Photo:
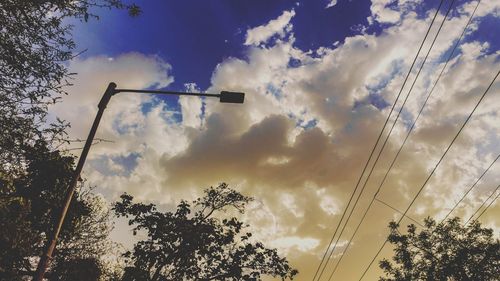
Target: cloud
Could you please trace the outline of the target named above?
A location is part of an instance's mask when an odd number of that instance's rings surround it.
[[[65,98],[63,103],[57,104],[50,109],[53,114],[67,120],[72,123],[69,133],[73,136],[80,138],[86,137],[89,128],[97,109],[97,104],[109,82],[116,82],[119,88],[132,88],[165,87],[174,80],[169,74],[171,66],[156,56],[147,56],[137,53],[130,53],[113,58],[102,56],[92,57],[85,59],[76,59],[70,63],[69,69],[78,74],[73,82],[74,86],[68,88],[69,95]],[[151,100],[149,96],[132,94],[120,94],[113,97],[104,116],[104,120],[114,120],[113,117],[121,117],[116,119],[118,127],[125,127],[145,120],[141,110],[140,104]],[[116,129],[111,122],[103,122],[100,131],[109,134]]]
[[[292,26],[290,23],[290,21],[295,14],[295,12],[293,9],[289,11],[284,11],[282,15],[277,18],[270,21],[265,25],[260,26],[247,30],[246,37],[245,45],[258,45],[267,42],[273,35],[277,34],[281,37],[285,36],[285,30],[291,28]]]
[[[302,252],[306,252],[311,250],[315,248],[319,245],[319,241],[316,239],[311,238],[293,237],[294,236],[290,237],[279,238],[271,242],[270,244],[274,247],[278,248],[282,248],[284,251],[292,249],[296,249]]]
[[[155,202],[168,209],[180,198],[190,199],[199,195],[202,188],[225,181],[242,192],[255,197],[258,204],[250,207],[244,218],[252,227],[256,237],[280,248],[302,272],[298,280],[306,280],[313,274],[385,119],[402,84],[417,48],[430,22],[431,13],[417,15],[412,9],[419,1],[398,1],[404,6],[396,7],[387,1],[372,1],[372,18],[380,22],[393,23],[377,34],[362,33],[348,38],[334,48],[325,47],[309,51],[300,50],[294,43],[290,21],[295,14],[294,10],[284,12],[281,16],[265,25],[248,30],[245,45],[249,45],[245,57],[224,59],[213,71],[209,91],[230,90],[246,92],[244,105],[221,104],[215,100],[181,97],[177,109],[163,101],[140,95],[113,96],[98,135],[116,143],[95,145],[90,156],[95,162],[85,168],[85,173],[111,200],[125,190],[142,200]],[[498,69],[499,52],[490,50],[491,45],[471,35],[450,63],[410,138],[382,189],[380,198],[400,209],[404,210]],[[410,215],[420,219],[428,215],[440,217],[453,205],[499,152],[500,130],[498,124],[500,83],[496,82],[489,95],[432,178]],[[69,97],[55,109],[53,113],[74,122],[70,134],[82,138],[86,135],[98,101],[107,83],[113,79],[120,85],[137,88],[167,86],[172,80],[169,64],[156,57],[137,54],[126,54],[110,60],[104,56],[75,61],[70,67],[79,74]],[[431,55],[417,82],[388,143],[358,205],[367,206],[432,84],[444,63],[443,59],[467,22],[471,6],[466,2],[446,23]],[[335,277],[348,281],[359,277],[359,268],[367,263],[385,237],[387,222],[399,216],[392,210],[376,202]],[[498,167],[481,184],[456,214],[464,217],[471,214],[498,179]],[[499,7],[485,4],[477,13],[483,16],[493,14]],[[494,215],[485,215],[484,220],[495,227]],[[122,165],[125,157],[135,158],[134,165]],[[362,214],[360,208],[353,214],[352,222],[357,222]],[[188,84],[187,90],[197,90],[196,85]],[[352,234],[353,224],[346,228],[347,234]],[[269,42],[277,34],[281,39]],[[416,69],[410,76],[410,82],[415,77]],[[373,280],[378,272],[374,270],[371,274]],[[490,211],[498,215],[498,207]],[[346,235],[340,241],[345,245]]]
[[[381,23],[395,23],[399,21],[401,16],[399,12],[398,11],[391,8],[388,8],[387,5],[393,2],[395,2],[391,0],[373,0],[372,3],[370,10],[371,9],[372,16],[369,18],[372,18]]]
[[[330,0],[330,1],[325,8],[327,9],[332,7],[336,5],[337,4],[337,0]]]
[[[103,142],[93,146],[90,152],[84,174],[92,184],[97,185],[107,196],[108,200],[113,200],[121,193],[126,191],[140,198],[148,198],[160,189],[162,178],[161,171],[156,164],[161,155],[174,155],[186,147],[190,129],[179,125],[176,117],[183,114],[173,109],[164,101],[151,96],[132,93],[121,93],[113,96],[103,116],[96,137],[112,142]],[[70,71],[78,73],[73,82],[75,86],[68,88],[69,95],[62,102],[50,108],[51,115],[70,121],[71,127],[67,130],[71,139],[85,139],[97,111],[97,105],[108,83],[112,81],[117,83],[118,88],[144,89],[149,88],[164,88],[172,82],[173,78],[170,74],[171,66],[157,56],[149,56],[137,53],[128,53],[112,58],[101,56],[73,60],[69,66]],[[195,117],[185,116],[186,124],[196,126]],[[190,112],[194,112],[195,104],[182,102],[182,108],[190,107]],[[75,143],[67,148],[79,148],[82,143]],[[119,159],[134,159],[128,165]],[[111,173],[103,173],[103,171],[115,171]],[[77,149],[74,154],[80,154]],[[142,186],[149,186],[145,190]]]
[[[381,23],[389,23],[393,24],[399,22],[401,18],[405,16],[409,13],[414,13],[415,7],[421,4],[423,0],[373,0],[370,8],[371,12],[371,16],[369,17],[369,21],[375,20]]]
[[[229,58],[217,66],[212,77],[212,90],[228,89],[246,91],[245,105],[229,106],[207,100],[205,126],[202,132],[192,139],[186,150],[173,157],[163,157],[161,161],[165,174],[165,186],[189,187],[202,186],[208,182],[227,181],[262,200],[272,221],[251,221],[257,229],[266,229],[272,226],[273,232],[264,234],[262,239],[315,239],[320,241],[318,246],[309,250],[319,260],[356,180],[390,108],[373,103],[374,95],[391,105],[401,86],[416,50],[430,22],[431,12],[423,16],[401,9],[393,19],[383,10],[374,11],[380,21],[398,23],[390,26],[379,34],[362,34],[347,38],[334,49],[324,48],[308,52],[297,49],[292,39],[277,41],[270,45],[249,48],[247,58]],[[460,49],[461,54],[450,64],[424,114],[383,187],[380,197],[403,211],[437,161],[495,72],[498,53],[489,53],[484,42],[470,41]],[[498,98],[493,94],[490,101],[482,106],[475,121],[463,133],[410,213],[419,220],[428,215],[441,215],[443,209],[451,207],[456,201],[443,199],[453,194],[456,199],[484,169],[483,153],[490,158],[496,150],[480,151],[482,135],[500,130],[490,122],[498,119],[499,108],[490,105]],[[443,57],[450,48],[468,19],[468,12],[457,14],[447,22],[424,69],[412,92],[405,109],[367,186],[366,195],[361,198],[358,206],[366,206],[377,187],[416,114],[433,80],[443,65]],[[384,238],[388,221],[398,218],[397,213],[376,202],[344,262],[352,269],[339,271],[338,278],[348,280],[358,277],[354,266],[367,263],[370,255]],[[304,280],[313,273],[315,263],[298,263]],[[357,222],[362,212],[358,209],[351,222]],[[417,3],[407,1],[405,10]],[[498,92],[498,81],[491,93]],[[410,82],[415,78],[416,69],[410,77]],[[302,254],[292,261],[302,260]],[[288,63],[292,60],[296,62],[293,67]],[[463,210],[473,210],[471,205]],[[354,226],[347,227],[348,234]],[[189,176],[196,170],[196,177]],[[485,184],[493,183],[490,178]]]
[[[189,96],[179,96],[179,103],[181,106],[181,110],[183,122],[182,122],[184,126],[187,126],[195,128],[200,128],[202,124],[202,109],[203,105],[201,97]],[[189,83],[185,85],[187,92],[200,92],[200,89],[193,83]]]

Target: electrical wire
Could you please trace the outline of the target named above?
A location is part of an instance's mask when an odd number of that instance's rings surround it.
[[[496,188],[489,196],[481,205],[471,216],[464,224],[464,226],[468,224],[471,220],[479,211],[493,195],[497,192],[500,187],[500,185],[499,184]],[[475,220],[478,220],[479,218],[490,205],[491,207],[492,202],[493,202],[498,198],[498,194],[497,197],[491,201],[489,205],[486,208]],[[500,196],[500,193],[499,194]]]
[[[455,0],[452,0],[442,21],[437,31],[425,57],[406,96],[404,101],[397,115],[377,157],[365,181],[350,213],[340,233],[327,261],[329,261],[332,255],[349,220],[366,186],[385,147],[392,132],[407,101],[419,76],[443,26],[454,4]],[[424,102],[417,118],[413,124],[406,137],[405,140],[397,153],[384,177],[384,181],[402,149],[407,139],[434,89],[455,50],[458,43],[461,40],[463,33],[455,45],[440,74],[436,80],[431,91],[429,93]],[[342,253],[338,263],[334,268],[329,277],[330,281],[338,266],[338,265],[352,240],[350,239],[347,246]],[[381,183],[373,199],[369,204],[368,210],[370,209],[377,194],[378,194],[383,183]],[[362,220],[363,221],[366,216],[364,213]],[[359,230],[359,226],[355,228]]]
[[[378,188],[369,204],[364,213],[360,221],[354,231],[338,261],[330,277],[336,272],[337,268],[341,262],[345,253],[348,249],[360,227],[366,217],[367,213],[370,211],[373,204],[383,185],[406,143],[412,131],[420,117],[428,101],[432,95],[436,86],[440,80],[447,66],[452,58],[474,16],[475,13],[481,1],[479,0],[461,34],[457,40],[445,63],[425,100],[420,109],[403,142],[397,152],[384,176],[378,187]]]
[[[398,220],[397,224],[399,224],[413,205],[416,200],[432,176],[444,158],[447,154],[462,131],[486,95],[500,73],[500,71],[498,71],[492,81],[484,92],[467,118],[462,125],[441,157],[416,194],[403,214],[403,216]],[[364,270],[362,275],[359,280],[360,280],[364,277],[371,266],[380,253],[387,243],[388,239],[386,238],[383,244],[377,252],[369,264]]]
[[[386,206],[400,214],[402,214],[404,213],[391,205],[380,199],[376,198],[375,200],[380,203]],[[406,217],[417,224],[422,227],[424,227],[420,222],[413,218],[407,215],[406,216]]]
[[[474,188],[477,184],[484,176],[490,169],[494,164],[500,157],[500,153],[487,168],[474,183],[465,193],[461,198],[447,214],[442,220],[441,222],[445,221],[449,216],[458,206]]]
[[[500,193],[498,194],[497,195],[479,215],[474,221],[477,221],[491,206],[499,197],[500,195]]]
[[[338,223],[334,232],[327,248],[320,263],[317,268],[313,278],[313,281],[315,280],[320,270],[322,265],[325,260],[331,246],[338,230],[354,196],[358,188],[362,178],[374,153],[377,146],[386,127],[399,98],[407,81],[416,62],[429,33],[434,22],[444,1],[445,0],[441,0],[438,8],[428,29],[415,57],[405,78],[401,88],[394,102],[388,115],[369,156],[364,167],[355,187],[351,195],[347,205],[343,212],[341,218]],[[321,271],[321,275],[318,279],[319,280],[325,268],[327,264],[325,262],[325,265]]]

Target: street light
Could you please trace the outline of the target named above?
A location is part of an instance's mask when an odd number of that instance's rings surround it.
[[[79,178],[91,145],[93,140],[103,113],[112,96],[119,93],[139,93],[163,95],[184,95],[206,97],[218,97],[221,103],[244,103],[244,93],[223,91],[219,94],[201,93],[196,93],[169,91],[151,90],[117,89],[116,83],[110,82],[98,105],[98,111],[95,118],[82,152],[80,157],[71,182],[66,194],[63,207],[57,221],[57,224],[50,238],[46,249],[38,264],[34,280],[38,281],[42,281],[45,273],[52,257],[52,254],[55,248],[57,240],[59,234],[66,215]]]

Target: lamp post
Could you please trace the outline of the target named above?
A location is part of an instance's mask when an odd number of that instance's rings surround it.
[[[67,191],[63,206],[57,221],[57,223],[48,242],[47,247],[38,264],[34,280],[38,281],[42,281],[43,277],[52,258],[52,254],[55,248],[60,231],[66,215],[79,178],[92,143],[100,121],[106,107],[113,95],[120,93],[139,93],[161,95],[182,95],[212,97],[218,97],[221,103],[244,103],[244,93],[236,92],[221,91],[220,94],[200,93],[194,93],[170,91],[148,90],[122,89],[117,89],[116,83],[110,82],[98,105],[98,111],[95,118],[86,141],[69,187]]]

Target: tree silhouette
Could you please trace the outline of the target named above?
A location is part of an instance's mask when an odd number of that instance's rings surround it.
[[[140,11],[136,5],[125,5],[119,0],[2,0],[0,4],[0,146],[0,172],[11,175],[22,173],[24,149],[25,145],[32,145],[36,139],[45,139],[49,145],[53,145],[52,140],[57,139],[64,139],[64,131],[67,125],[62,121],[57,121],[46,125],[47,108],[61,98],[65,93],[65,86],[70,85],[72,75],[67,68],[67,62],[77,55],[73,52],[76,47],[71,35],[72,26],[68,23],[68,19],[78,19],[85,21],[92,17],[98,17],[91,12],[98,8],[126,8],[131,15],[137,15]]]
[[[0,280],[21,280],[23,276],[32,275],[36,266],[36,262],[44,247],[45,238],[55,224],[55,215],[60,209],[68,184],[74,171],[73,167],[74,157],[64,156],[48,149],[45,142],[38,140],[33,147],[26,148],[25,160],[26,166],[23,174],[14,178],[4,176],[0,172]],[[109,211],[100,199],[81,183],[72,202],[60,236],[58,245],[49,275],[52,280],[74,280],[63,278],[71,275],[72,269],[79,269],[76,265],[80,263],[79,270],[95,268],[95,264],[99,264],[102,256],[109,253],[112,245],[108,238],[111,227],[109,220]]]
[[[0,280],[20,280],[32,274],[47,235],[54,225],[54,214],[58,212],[70,178],[74,173],[73,167],[74,157],[59,153],[56,149],[65,139],[66,122],[58,120],[49,125],[46,119],[48,107],[65,95],[65,87],[71,84],[72,73],[67,70],[67,62],[76,56],[75,51],[76,45],[72,38],[70,19],[86,21],[91,17],[97,18],[96,8],[125,8],[132,15],[137,15],[140,11],[137,6],[124,4],[119,0],[1,0],[0,5]],[[73,200],[59,240],[51,270],[48,275],[53,280],[74,280],[75,270],[105,274],[104,268],[96,269],[100,256],[109,252],[107,237],[109,231],[108,212],[98,198],[82,185]],[[84,280],[92,280],[90,276]]]
[[[223,183],[215,188],[211,187],[205,191],[204,197],[195,200],[191,206],[186,200],[179,204],[175,212],[159,212],[153,204],[132,203],[132,196],[125,194],[121,196],[121,201],[115,203],[114,210],[117,215],[129,218],[129,224],[134,226],[133,230],[134,235],[139,231],[147,232],[147,239],[136,243],[133,250],[125,253],[125,257],[129,259],[130,266],[126,267],[122,280],[258,280],[263,275],[292,279],[297,274],[296,270],[291,268],[286,259],[279,256],[276,250],[266,248],[263,243],[252,241],[252,233],[242,232],[246,226],[235,217],[218,217],[232,207],[243,214],[246,204],[253,199],[240,194]]]
[[[78,258],[70,260],[63,263],[59,263],[55,270],[58,275],[50,274],[48,275],[52,275],[48,280],[67,281],[99,281],[103,274],[101,265],[97,259],[93,258]]]
[[[499,240],[494,238],[492,229],[482,228],[479,222],[475,221],[467,226],[461,226],[459,218],[454,218],[438,224],[432,218],[426,218],[425,223],[425,228],[419,231],[413,224],[409,225],[407,233],[403,234],[399,232],[397,223],[392,222],[389,226],[390,230],[389,241],[395,245],[393,263],[385,259],[380,262],[380,266],[385,272],[386,277],[382,277],[378,280],[387,281],[434,280],[439,281],[458,280],[475,280],[490,281],[497,280],[500,275],[500,245]]]

